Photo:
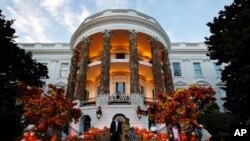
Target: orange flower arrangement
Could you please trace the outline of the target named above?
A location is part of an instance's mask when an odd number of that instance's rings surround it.
[[[173,123],[177,122],[182,123],[188,123],[197,119],[198,117],[208,105],[214,102],[215,100],[214,95],[215,97],[215,91],[210,87],[204,87],[192,85],[187,89],[177,90],[169,94],[158,93],[157,96],[159,101],[156,103],[152,103],[150,104],[148,109],[149,117],[154,117],[156,122],[161,123]]]
[[[77,122],[82,113],[80,109],[73,107],[77,104],[76,103],[70,102],[65,99],[64,94],[64,89],[62,88],[57,88],[53,85],[48,85],[49,89],[47,93],[45,94],[41,88],[35,87],[28,87],[23,83],[21,83],[17,86],[19,86],[20,95],[17,100],[23,104],[24,115],[26,120],[30,123],[36,124],[38,123],[42,124],[38,127],[46,131],[47,127],[51,127],[55,130],[54,134],[56,132],[67,124],[68,124],[73,118],[75,122]]]

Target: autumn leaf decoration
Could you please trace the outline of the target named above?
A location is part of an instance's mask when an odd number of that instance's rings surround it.
[[[156,122],[161,123],[168,123],[172,122],[173,123],[177,122],[184,123],[189,123],[189,122],[197,119],[199,115],[203,113],[204,109],[210,104],[212,104],[215,100],[214,95],[215,97],[215,91],[211,88],[213,87],[205,87],[192,85],[187,89],[183,89],[177,90],[169,94],[159,93],[157,95],[158,99],[158,103],[151,103],[148,108],[149,118],[154,118]]]
[[[57,88],[53,85],[49,84],[48,87],[49,88],[47,93],[44,93],[42,89],[37,87],[29,87],[24,84],[25,83],[20,83],[18,86],[20,91],[20,95],[17,100],[23,104],[24,115],[27,120],[31,123],[35,124],[38,122],[44,122],[50,127],[55,128],[59,128],[63,127],[67,124],[74,119],[75,122],[77,122],[82,113],[80,109],[73,107],[77,104],[76,103],[70,102],[65,99],[64,93],[64,89],[62,88]]]

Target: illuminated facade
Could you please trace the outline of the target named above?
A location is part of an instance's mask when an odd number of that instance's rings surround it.
[[[82,116],[77,124],[71,124],[71,128],[76,131],[81,132],[92,126],[100,128],[105,126],[109,127],[112,120],[115,116],[128,117],[132,126],[136,126],[144,128],[148,128],[148,116],[142,115],[139,119],[136,111],[138,106],[145,110],[147,102],[151,102],[156,100],[155,93],[159,92],[163,92],[167,93],[175,89],[188,87],[189,84],[212,86],[217,92],[216,98],[219,106],[223,110],[221,98],[225,96],[223,91],[220,89],[223,85],[220,79],[221,70],[220,66],[215,65],[215,61],[211,60],[206,56],[207,48],[204,43],[171,43],[167,34],[155,19],[149,16],[134,10],[118,9],[113,10],[106,10],[95,14],[85,19],[72,36],[70,43],[38,43],[30,44],[20,43],[19,46],[33,53],[33,57],[48,67],[50,77],[46,82],[67,88],[66,98],[72,100],[77,100],[79,108],[84,112]],[[99,105],[102,112],[97,114]]]

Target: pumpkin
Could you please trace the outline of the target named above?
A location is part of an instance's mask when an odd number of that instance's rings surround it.
[[[149,134],[145,133],[142,134],[142,139],[144,140],[148,140],[149,138]]]
[[[31,136],[27,138],[27,141],[35,141],[37,140],[33,137]]]
[[[185,133],[181,133],[180,136],[181,141],[187,141],[187,135]]]
[[[196,141],[196,137],[193,135],[190,136],[190,141]]]
[[[95,140],[95,136],[94,135],[90,135],[89,138],[91,140]]]
[[[151,132],[152,133],[149,133],[150,138],[151,137],[154,137],[155,135],[155,134]]]
[[[164,140],[168,139],[168,134],[166,133],[162,133],[161,135],[161,139]]]
[[[83,137],[83,139],[88,140],[89,139],[89,135],[88,134],[84,134]]]
[[[142,130],[137,130],[137,133],[135,134],[140,134],[138,135],[142,134]]]
[[[25,134],[24,132],[24,137],[27,138],[30,136],[30,133],[26,132]]]

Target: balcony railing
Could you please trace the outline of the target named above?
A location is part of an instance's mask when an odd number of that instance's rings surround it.
[[[96,98],[96,105],[106,105],[117,104],[121,104],[138,105],[142,105],[143,103],[143,99],[144,95],[140,94],[136,94],[132,93],[128,94],[122,93],[116,93],[114,94],[99,94]]]
[[[135,105],[143,105],[145,99],[143,94],[133,93],[126,94],[124,93],[117,93],[113,94],[101,94],[97,95],[97,97],[90,98],[86,100],[81,100],[80,102],[80,106],[86,106],[95,105],[99,106],[106,105],[118,105],[122,104]]]
[[[109,104],[117,103],[121,104],[119,103],[126,103],[130,104],[130,98],[129,94],[121,93],[115,93],[117,94],[113,94],[109,96],[109,100],[108,101]]]
[[[84,106],[89,105],[87,106],[91,105],[95,105],[96,103],[96,97],[92,97],[94,98],[89,98],[86,100],[81,100],[80,103],[81,106]]]

